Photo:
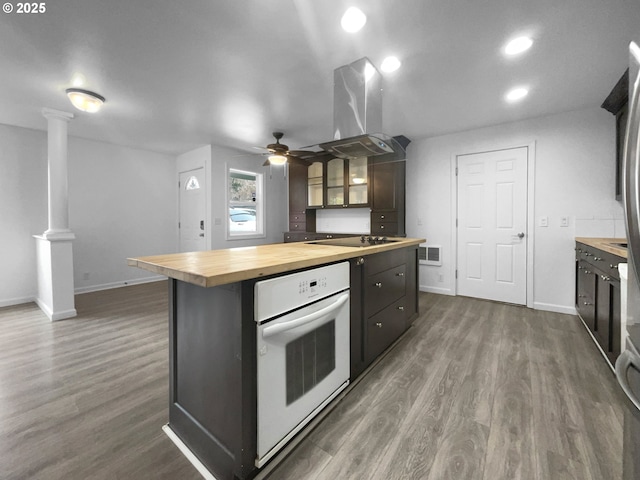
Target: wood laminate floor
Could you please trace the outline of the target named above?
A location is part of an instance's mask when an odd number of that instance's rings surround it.
[[[395,347],[268,477],[272,479],[350,479],[621,480],[622,402],[614,377],[576,317],[460,297],[450,297],[421,293],[421,317]],[[34,304],[0,308],[0,479],[159,479],[199,480],[200,476],[160,429],[168,420],[167,288],[165,281],[76,296],[77,318],[51,324]]]

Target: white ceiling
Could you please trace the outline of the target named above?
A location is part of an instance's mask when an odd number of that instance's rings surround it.
[[[640,0],[377,0],[254,0],[169,2],[153,0],[49,0],[43,14],[0,14],[0,123],[44,130],[47,124],[40,110],[45,107],[75,112],[76,116],[68,128],[71,135],[174,154],[209,143],[255,152],[251,147],[272,142],[271,131],[285,131],[284,143],[294,148],[330,140],[333,120],[333,69],[367,56],[377,67],[388,53],[400,57],[402,68],[384,78],[383,122],[385,133],[414,139],[592,106],[599,106],[626,68],[628,41],[640,37]],[[86,88],[106,96],[107,102],[99,115],[75,111],[64,94],[76,73],[84,75]],[[356,4],[369,16],[365,29],[353,35],[342,31],[339,18],[347,7]],[[508,39],[524,32],[536,40],[531,50],[517,59],[505,59],[499,51]],[[506,104],[502,97],[510,86],[530,85],[530,95],[518,105]]]

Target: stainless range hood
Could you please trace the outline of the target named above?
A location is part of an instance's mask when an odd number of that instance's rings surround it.
[[[334,140],[317,145],[323,150],[337,157],[343,158],[366,157],[385,155],[395,160],[406,159],[406,148],[410,140],[403,136],[393,137],[383,133],[377,133],[382,131],[382,76],[369,60],[365,57],[350,64],[337,68],[334,72]]]

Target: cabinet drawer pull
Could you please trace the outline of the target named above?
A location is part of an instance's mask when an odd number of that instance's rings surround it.
[[[400,272],[395,275],[399,277],[404,277],[405,273],[404,275],[404,272]]]
[[[585,274],[590,274],[593,273],[585,268],[584,271]]]
[[[380,225],[380,229],[384,229],[386,227],[384,225]]]
[[[604,260],[600,257],[598,257],[594,256],[593,260],[595,261],[599,261]]]
[[[609,281],[610,279],[610,277],[605,275],[601,275],[601,279],[604,281]]]
[[[583,302],[584,305],[587,306],[593,305],[592,303],[588,302]]]
[[[592,254],[588,252],[586,252],[585,255],[587,257],[592,256]]]
[[[383,284],[382,286],[382,282],[376,282],[375,285],[377,288],[382,288]]]
[[[380,215],[380,219],[385,219],[385,215]]]
[[[356,266],[357,265],[359,266],[364,264],[365,262],[364,257],[359,257],[356,262]]]
[[[382,324],[381,322],[377,322],[375,325],[379,328],[382,328]]]
[[[578,298],[585,298],[586,296],[587,295],[580,294],[579,293]]]
[[[396,308],[400,311],[404,311],[404,306],[399,306]]]
[[[610,263],[610,268],[613,269],[618,269],[618,264],[615,265],[611,264]]]

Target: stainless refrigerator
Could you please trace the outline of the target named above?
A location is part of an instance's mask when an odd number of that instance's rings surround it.
[[[640,287],[640,213],[640,38],[637,43],[632,42],[629,47],[630,64],[629,69],[629,83],[628,116],[624,148],[624,185],[623,190],[628,248],[627,314],[626,318],[627,340],[626,348],[617,359],[615,367],[617,380],[625,395],[623,462],[624,480],[640,480],[640,353]]]

